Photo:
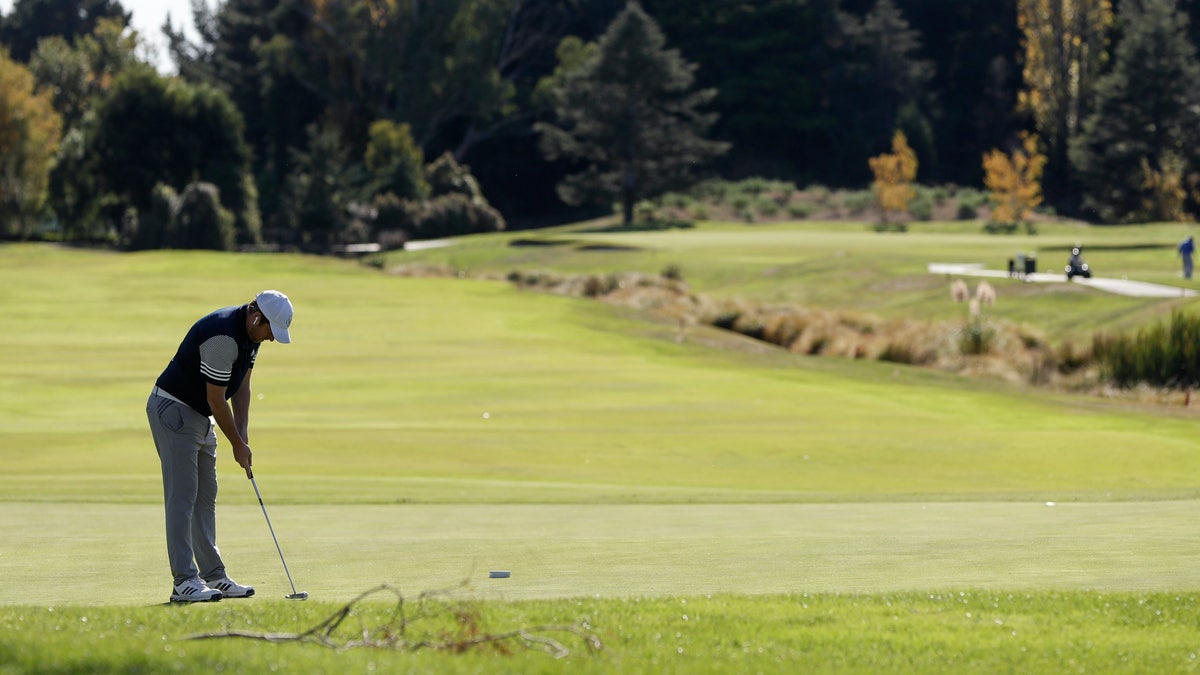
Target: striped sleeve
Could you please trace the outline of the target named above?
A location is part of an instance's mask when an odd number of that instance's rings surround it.
[[[215,335],[204,342],[199,346],[200,360],[200,370],[206,380],[215,384],[227,385],[231,379],[233,366],[238,354],[237,342],[229,335]]]

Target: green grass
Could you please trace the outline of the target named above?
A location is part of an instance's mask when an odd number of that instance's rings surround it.
[[[309,644],[272,644],[244,639],[193,641],[185,637],[233,629],[251,632],[300,632],[317,624],[337,608],[327,603],[256,602],[233,608],[232,603],[188,608],[23,608],[0,616],[0,672],[272,672],[341,673],[345,672],[532,673],[861,672],[1192,672],[1198,667],[1194,627],[1200,619],[1200,604],[1195,597],[1175,594],[943,591],[870,595],[799,594],[750,598],[723,594],[621,601],[585,599],[557,603],[499,602],[471,604],[484,631],[502,632],[517,626],[588,625],[604,646],[593,652],[571,634],[549,633],[572,653],[560,660],[515,644],[458,654],[353,649],[340,652]],[[391,622],[390,605],[364,606],[339,636],[344,640],[360,638],[359,624],[372,628]],[[453,609],[448,607],[427,620],[410,620],[408,636],[437,635],[450,624],[435,618]]]
[[[1069,668],[1166,672],[1191,670],[1197,594],[1195,527],[1200,449],[1192,411],[1045,392],[887,364],[801,357],[714,330],[694,328],[680,342],[676,327],[599,303],[518,290],[502,281],[392,277],[350,262],[305,257],[166,252],[124,255],[22,245],[0,247],[0,468],[0,672],[351,671],[533,672],[1058,671]],[[924,261],[985,261],[1020,242],[931,226],[900,236],[806,226],[714,226],[664,233],[537,233],[639,247],[633,251],[504,245],[520,233],[469,239],[457,246],[391,260],[446,263],[499,276],[513,268],[590,272],[679,267],[698,291],[773,300],[806,298],[889,312],[956,312],[944,280],[923,273]],[[253,492],[222,446],[219,455],[221,544],[235,577],[257,584],[260,598],[198,607],[168,607],[158,467],[143,415],[148,390],[190,323],[213,307],[244,302],[267,286],[287,291],[297,305],[293,345],[264,345],[254,379],[252,438],[258,479],[297,585],[314,595],[307,604],[282,601],[289,590]],[[457,596],[477,606],[493,629],[587,619],[607,644],[600,654],[578,650],[564,662],[534,652],[405,655],[371,651],[333,652],[315,646],[183,641],[187,634],[234,625],[269,631],[301,630],[379,582],[393,584],[410,596],[465,581]],[[1059,336],[1160,316],[1180,301],[1121,299],[1074,287],[1067,294],[1001,285],[1001,303],[1025,322],[1053,315]],[[1167,282],[1172,252],[1137,248],[1147,240],[1172,241],[1180,230],[1162,228],[1087,230],[1149,271],[1162,254]],[[856,267],[827,263],[837,246],[873,262]],[[1065,227],[1037,244],[1080,236]],[[513,570],[512,579],[486,579],[494,568]]]
[[[949,280],[926,272],[930,262],[981,263],[994,270],[1006,270],[1008,261],[1022,252],[1036,254],[1039,272],[1060,272],[1073,245],[1083,243],[1086,259],[1097,275],[1184,286],[1175,247],[1189,233],[1186,224],[1097,227],[1053,223],[1040,225],[1038,235],[985,235],[978,222],[914,223],[907,234],[877,234],[864,224],[807,222],[763,225],[700,223],[694,229],[641,232],[598,232],[596,224],[572,226],[549,231],[470,238],[453,247],[388,255],[389,264],[436,263],[475,273],[505,273],[512,269],[542,269],[567,273],[601,273],[634,270],[653,275],[676,264],[693,290],[710,296],[860,310],[888,318],[958,319],[962,308],[949,301]],[[1122,330],[1134,328],[1153,318],[1169,316],[1172,307],[1192,307],[1198,300],[1164,299],[1152,301],[1112,295],[1069,284],[1026,284],[1016,280],[992,280],[1000,297],[989,314],[1035,327],[1054,340],[1088,340],[1095,329]],[[543,245],[510,245],[533,241]]]

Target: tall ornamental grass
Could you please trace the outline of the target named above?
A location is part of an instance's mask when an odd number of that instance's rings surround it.
[[[1095,337],[1093,351],[1106,379],[1121,387],[1129,387],[1142,383],[1151,385],[1178,388],[1195,387],[1200,381],[1200,317],[1192,316],[1177,311],[1172,313],[1169,323],[1160,322],[1141,329],[1135,333],[1112,336],[1101,333]]]

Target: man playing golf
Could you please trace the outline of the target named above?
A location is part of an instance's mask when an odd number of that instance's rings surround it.
[[[216,543],[215,510],[217,487],[215,464],[217,441],[213,421],[231,445],[235,461],[252,477],[252,455],[248,440],[251,373],[261,344],[268,340],[289,344],[293,307],[286,295],[267,289],[246,305],[218,309],[195,323],[187,333],[172,360],[158,378],[147,403],[147,415],[161,464],[165,504],[167,552],[174,580],[171,602],[194,602],[253,596],[254,588],[236,583],[228,577]]]

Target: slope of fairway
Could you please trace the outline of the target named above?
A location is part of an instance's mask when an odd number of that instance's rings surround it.
[[[158,464],[146,429],[144,403],[148,390],[190,323],[211,308],[247,301],[264,286],[285,290],[297,304],[293,345],[265,344],[254,379],[252,444],[259,473],[274,478],[276,503],[523,502],[764,502],[962,499],[1109,500],[1194,497],[1200,447],[1190,416],[996,386],[885,364],[808,359],[761,348],[714,349],[710,342],[731,339],[698,329],[678,342],[675,327],[653,324],[597,303],[518,291],[503,282],[391,277],[347,262],[301,257],[194,253],[104,254],[37,246],[0,247],[0,285],[7,326],[0,336],[0,349],[8,356],[0,373],[0,500],[157,503]],[[236,475],[222,447],[222,475]]]

